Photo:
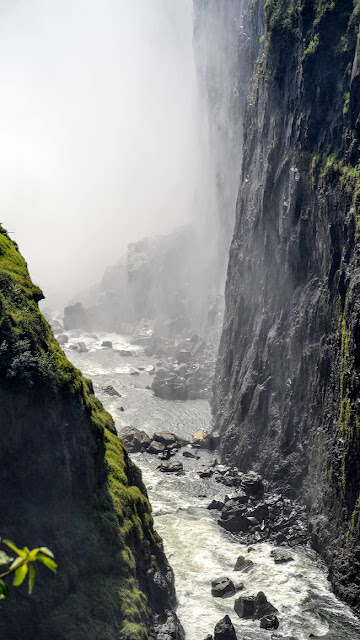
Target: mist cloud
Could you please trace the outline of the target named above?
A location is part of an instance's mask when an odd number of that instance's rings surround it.
[[[0,92],[0,220],[18,243],[29,264],[31,275],[47,295],[65,291],[69,296],[100,278],[105,267],[118,259],[128,243],[145,236],[169,231],[194,216],[194,192],[199,173],[197,92],[192,49],[191,0],[66,0],[60,3],[46,0],[19,0],[15,2],[0,2]]]

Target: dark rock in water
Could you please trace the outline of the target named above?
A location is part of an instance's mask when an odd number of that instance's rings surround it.
[[[122,406],[118,408],[120,409],[119,410],[122,412],[124,412],[125,411],[123,406]]]
[[[253,618],[255,609],[255,596],[241,596],[234,602],[234,609],[237,614],[240,618],[248,619]]]
[[[120,355],[124,357],[131,357],[133,356],[133,352],[129,350],[119,350],[119,355]]]
[[[149,436],[145,432],[138,429],[134,427],[129,426],[122,429],[119,434],[129,452],[136,452],[145,451],[149,446],[151,441]]]
[[[163,432],[155,433],[153,435],[153,440],[159,442],[165,446],[166,447],[170,445],[176,444],[177,440],[175,435],[173,433],[166,431],[161,431]]]
[[[276,608],[269,602],[263,592],[259,592],[255,598],[255,602],[253,618],[256,619],[260,619],[265,616],[272,615],[278,612]]]
[[[276,564],[284,564],[294,560],[294,559],[290,554],[285,551],[279,550],[273,550],[270,555],[274,558],[275,565]]]
[[[183,466],[181,462],[177,461],[173,461],[171,462],[165,462],[159,465],[158,469],[162,472],[179,472],[183,470]]]
[[[130,375],[133,376],[138,376],[141,374],[139,373],[141,372],[134,370],[130,372]]]
[[[110,385],[107,386],[102,388],[102,391],[108,395],[116,397],[121,397],[120,393],[114,389],[114,387]]]
[[[268,630],[278,629],[279,625],[279,621],[277,617],[274,615],[266,615],[260,619],[260,628],[262,628]]]
[[[240,591],[244,590],[245,587],[243,583],[238,583],[236,584],[235,585],[235,590],[236,592],[240,592]]]
[[[164,615],[156,616],[154,625],[156,634],[156,640],[185,640],[185,634],[182,626],[176,614],[173,610],[166,610]]]
[[[236,562],[234,567],[234,571],[241,571],[245,573],[249,572],[253,567],[254,565],[253,561],[244,557],[245,556],[239,556]]]
[[[81,303],[77,303],[74,305],[70,305],[64,308],[64,330],[79,329],[87,329],[87,323],[86,311]]]
[[[215,597],[223,597],[227,595],[235,595],[235,588],[234,584],[231,580],[226,577],[223,577],[212,581],[211,595]]]
[[[111,341],[108,341],[106,340],[102,342],[101,347],[108,348],[112,349],[113,346]]]
[[[197,455],[188,450],[186,450],[182,452],[183,457],[194,459],[200,459],[200,456]]]
[[[68,343],[69,339],[67,335],[65,334],[61,334],[57,336],[57,341],[60,346],[62,346]]]
[[[213,470],[211,469],[204,469],[203,471],[199,472],[200,478],[210,478],[213,474]]]
[[[149,453],[157,455],[163,452],[165,448],[164,445],[159,442],[153,440],[150,444],[147,451]]]
[[[158,454],[159,459],[165,461],[169,460],[171,456],[171,451],[170,453],[169,449],[165,449],[165,450]]]
[[[84,353],[88,352],[88,350],[84,342],[79,342],[77,345],[79,353]]]
[[[213,499],[211,503],[208,505],[207,509],[212,510],[220,510],[224,507],[224,503],[223,502],[219,500]]]
[[[236,633],[230,618],[226,615],[225,617],[216,624],[214,631],[214,640],[237,640]]]

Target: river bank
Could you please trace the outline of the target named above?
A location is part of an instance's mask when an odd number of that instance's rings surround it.
[[[309,547],[295,547],[291,550],[292,562],[276,565],[271,553],[276,547],[268,542],[249,545],[240,543],[235,536],[218,526],[219,513],[207,509],[210,501],[219,494],[219,484],[199,477],[199,471],[209,465],[214,454],[206,451],[201,451],[199,461],[176,454],[182,462],[185,474],[179,476],[159,473],[160,459],[144,452],[131,455],[142,471],[152,505],[156,528],[163,539],[166,552],[175,572],[179,616],[189,640],[201,640],[213,632],[214,626],[225,614],[230,615],[240,640],[261,640],[267,638],[291,638],[301,640],[311,637],[322,637],[328,640],[357,640],[360,636],[360,623],[347,608],[332,594],[325,566]],[[67,356],[93,381],[95,390],[104,405],[113,415],[118,431],[129,424],[142,429],[151,436],[156,431],[166,430],[190,439],[196,430],[209,428],[211,419],[209,406],[206,400],[173,401],[157,398],[151,390],[152,375],[146,369],[156,365],[156,359],[146,356],[142,348],[130,344],[130,338],[112,334],[91,335],[78,331],[69,331],[69,342],[64,346]],[[234,611],[235,597],[215,598],[211,595],[211,581],[222,576],[245,583],[243,594],[251,595],[263,591],[279,612],[280,628],[272,632],[259,629],[259,621],[241,620]],[[254,563],[250,571],[244,575],[233,570],[238,555],[244,555]],[[85,345],[86,351],[73,350],[70,345],[80,342]],[[116,390],[119,395],[109,395],[109,386]],[[101,347],[104,341],[112,343],[112,348]],[[130,351],[133,355],[120,355]]]

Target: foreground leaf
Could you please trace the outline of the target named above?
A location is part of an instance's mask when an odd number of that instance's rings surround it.
[[[8,563],[12,562],[13,558],[8,556],[5,551],[0,550],[0,565],[8,564]]]
[[[20,586],[23,582],[28,572],[28,565],[24,564],[16,570],[15,575],[15,577],[13,583],[14,586]]]
[[[0,580],[0,599],[10,598],[10,590],[8,586],[4,581]]]
[[[38,553],[37,558],[37,560],[41,562],[46,566],[52,571],[55,573],[56,573],[57,565],[53,560],[45,555]]]
[[[23,558],[26,558],[27,554],[25,550],[21,550],[16,547],[16,545],[9,540],[4,540],[4,543],[16,553],[17,553],[17,555]]]

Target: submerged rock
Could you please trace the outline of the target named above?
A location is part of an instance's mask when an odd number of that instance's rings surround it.
[[[261,628],[269,630],[274,630],[278,629],[279,625],[279,621],[277,617],[274,615],[266,615],[260,619],[260,628]]]
[[[159,465],[158,469],[162,472],[170,472],[170,473],[183,471],[183,466],[181,462],[177,461],[172,461],[168,462],[165,462]]]
[[[106,340],[102,342],[101,347],[106,348],[112,349],[113,345],[111,341]]]
[[[253,568],[254,564],[252,560],[248,559],[243,556],[239,556],[236,562],[234,567],[234,571],[240,571],[246,573],[250,571]]]
[[[121,395],[113,386],[109,385],[105,387],[102,387],[102,391],[108,395],[116,397],[121,397]]]
[[[211,595],[215,597],[223,597],[227,595],[235,595],[235,588],[234,584],[228,577],[223,577],[212,581]]]

